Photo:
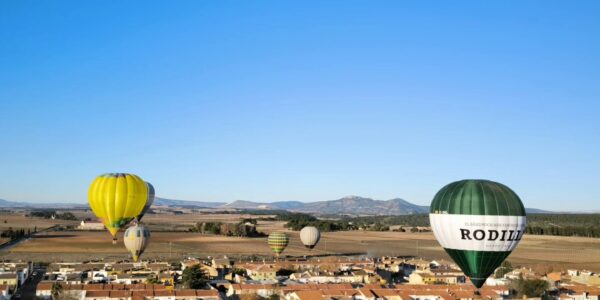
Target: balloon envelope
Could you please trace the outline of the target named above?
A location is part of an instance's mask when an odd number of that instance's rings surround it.
[[[310,249],[313,249],[319,241],[320,239],[320,232],[316,227],[312,226],[305,226],[300,232],[300,237],[301,241],[304,245],[306,247]]]
[[[136,217],[137,221],[139,222],[148,210],[149,210],[153,203],[155,198],[155,190],[152,184],[151,184],[147,182],[146,183],[148,190],[148,194],[146,203],[143,208],[141,213]]]
[[[269,235],[267,241],[269,246],[276,255],[278,257],[284,251],[287,246],[289,242],[289,238],[286,233],[278,232],[274,232]]]
[[[139,258],[146,248],[149,242],[150,238],[150,232],[146,226],[140,225],[135,225],[130,227],[125,231],[124,238],[124,242],[125,246],[130,252],[132,256],[133,260],[137,262]]]
[[[92,183],[88,192],[88,198],[91,209],[98,218],[102,220],[109,232],[115,237],[118,230],[130,222],[134,218],[139,215],[147,201],[148,197],[148,188],[143,180],[136,175],[123,173],[109,173],[98,176]]]
[[[496,182],[485,180],[463,180],[448,184],[435,195],[430,207],[430,222],[436,239],[477,288],[481,287],[498,266],[505,260],[520,241],[524,232],[526,220],[526,213],[523,205],[516,193],[506,186]]]

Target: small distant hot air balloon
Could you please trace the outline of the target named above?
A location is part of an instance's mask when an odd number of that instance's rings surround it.
[[[142,218],[152,205],[155,198],[155,190],[152,184],[146,182],[146,184],[148,188],[148,195],[146,203],[142,211],[136,218],[137,222],[141,221]]]
[[[510,254],[520,241],[524,233],[526,221],[526,214],[524,206],[516,193],[506,186],[496,182],[485,180],[463,180],[448,184],[439,191],[435,196],[430,207],[430,222],[435,236],[439,243],[479,290],[486,280],[494,271]]]
[[[280,232],[274,232],[269,235],[267,241],[269,246],[276,255],[278,258],[283,251],[284,251],[287,246],[289,242],[289,238],[286,233]]]
[[[139,258],[142,254],[146,248],[149,242],[150,238],[150,232],[147,227],[137,224],[130,227],[125,231],[124,236],[124,242],[125,246],[130,252],[132,256],[133,260],[137,262]]]
[[[312,226],[305,226],[300,232],[300,237],[301,241],[304,245],[306,248],[313,249],[319,241],[320,239],[320,232],[316,227]]]
[[[113,244],[116,244],[116,235],[120,228],[125,226],[141,212],[148,199],[148,187],[144,181],[136,175],[123,173],[109,173],[98,176],[92,183],[88,192],[88,198],[91,209],[98,218],[102,220],[106,227],[113,236]]]

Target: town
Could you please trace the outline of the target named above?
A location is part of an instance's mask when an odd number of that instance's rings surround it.
[[[509,264],[503,264],[478,292],[453,262],[443,260],[431,261],[413,257],[330,257],[293,258],[252,261],[241,261],[225,257],[217,258],[186,258],[178,262],[152,261],[130,262],[126,261],[108,262],[96,261],[41,264],[33,262],[23,263],[4,262],[0,264],[1,299],[74,299],[89,300],[112,299],[165,299],[248,300],[270,299],[301,300],[341,300],[346,299],[369,300],[381,299],[392,300],[511,299],[524,292],[519,290],[517,282],[532,282],[544,288],[544,299],[586,299],[597,300],[600,296],[600,274],[588,271],[572,269],[544,274],[539,274],[528,268],[513,267]]]

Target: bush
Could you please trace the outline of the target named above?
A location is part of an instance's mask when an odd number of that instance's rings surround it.
[[[182,274],[182,283],[186,288],[191,289],[199,289],[203,288],[206,284],[206,275],[199,265],[195,265],[185,269]]]
[[[515,292],[520,299],[524,296],[529,298],[536,297],[541,297],[546,291],[549,287],[549,283],[547,281],[539,279],[523,279],[521,276],[519,279],[515,280],[511,283],[511,287]]]

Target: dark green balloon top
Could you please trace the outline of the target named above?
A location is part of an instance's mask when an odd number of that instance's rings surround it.
[[[526,215],[525,209],[520,199],[517,194],[505,185],[495,182],[487,180],[474,180],[470,179],[453,182],[443,187],[435,196],[430,207],[430,213],[464,214],[465,215],[495,215],[522,216]]]

